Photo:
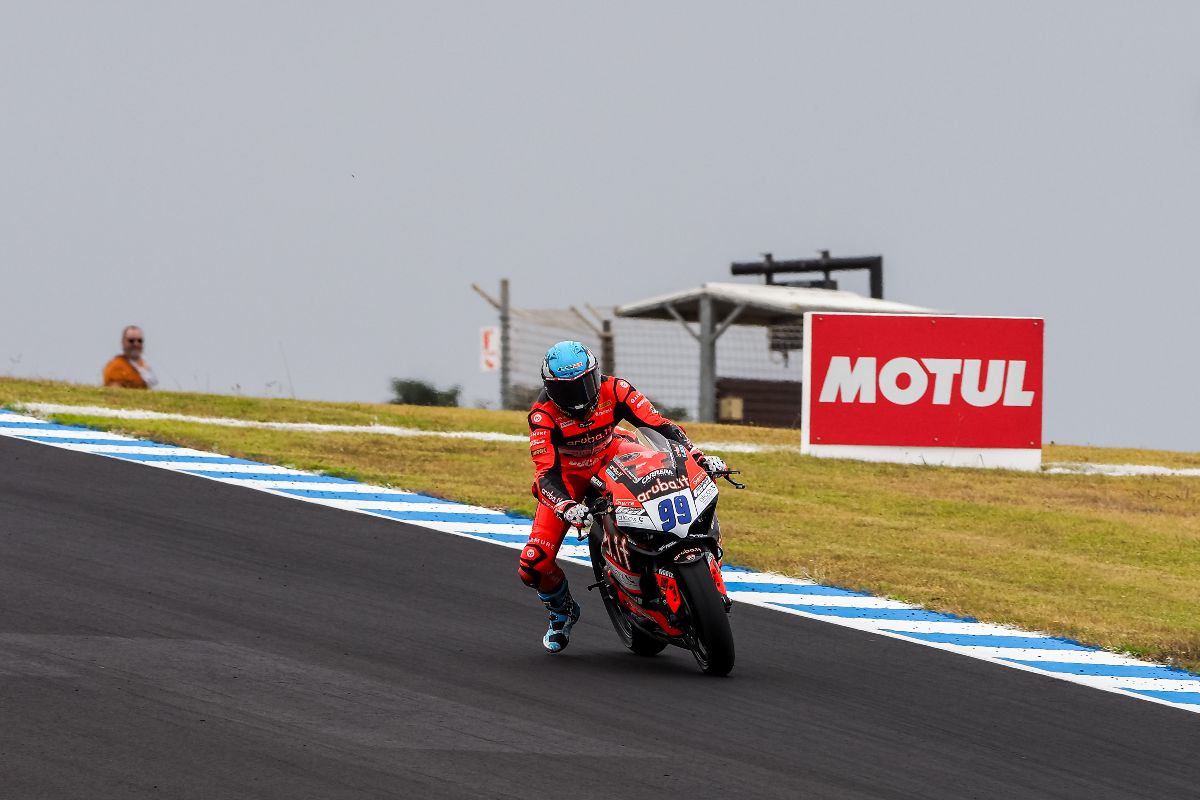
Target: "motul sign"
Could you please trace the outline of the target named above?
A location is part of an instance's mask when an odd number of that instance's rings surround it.
[[[911,462],[1035,468],[1040,467],[1043,319],[1018,318],[812,313],[805,316],[804,426],[802,430],[802,450],[813,454]]]

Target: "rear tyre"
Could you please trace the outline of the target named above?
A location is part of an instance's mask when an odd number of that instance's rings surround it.
[[[600,543],[604,534],[601,524],[598,522],[593,525],[589,537],[589,553],[595,577],[602,584],[599,588],[608,616],[622,643],[635,654],[648,657],[656,655],[666,647],[667,643],[659,640],[642,630],[631,621],[629,616],[612,594],[615,590],[607,583]]]
[[[628,646],[631,651],[640,656],[648,657],[656,655],[666,648],[667,643],[656,638],[645,632],[634,624],[631,629],[631,641]]]
[[[714,582],[706,558],[676,567],[675,570],[690,614],[694,645],[692,653],[701,669],[706,675],[725,676],[732,670],[735,660],[734,643],[726,609]]]

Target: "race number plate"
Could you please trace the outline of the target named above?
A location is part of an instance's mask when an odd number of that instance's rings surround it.
[[[650,519],[658,530],[668,533],[672,533],[682,538],[686,536],[695,517],[696,511],[690,490],[682,490],[669,494],[661,495],[646,501],[643,505]]]

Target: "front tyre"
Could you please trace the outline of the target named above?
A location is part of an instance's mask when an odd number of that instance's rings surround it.
[[[726,609],[710,572],[707,560],[702,559],[675,567],[676,577],[680,584],[691,619],[693,644],[692,652],[702,671],[708,675],[725,676],[733,669],[735,658],[734,643]]]

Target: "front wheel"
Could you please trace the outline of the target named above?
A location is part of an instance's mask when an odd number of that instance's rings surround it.
[[[707,559],[703,559],[675,567],[676,576],[680,583],[691,621],[693,643],[692,652],[700,668],[706,675],[725,676],[733,669],[735,658],[734,644],[726,608],[710,572]]]

